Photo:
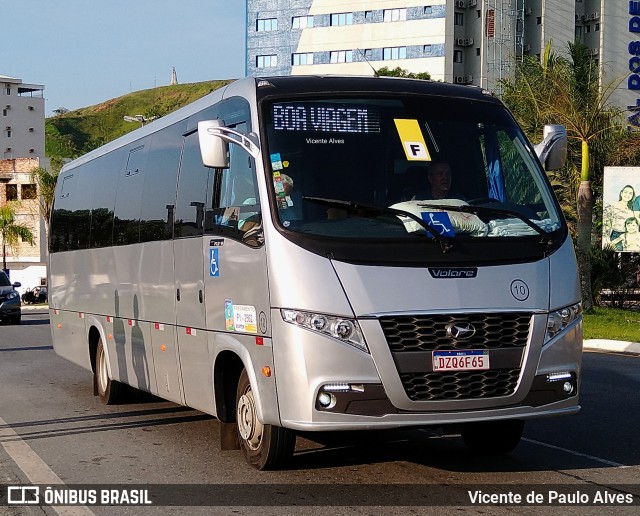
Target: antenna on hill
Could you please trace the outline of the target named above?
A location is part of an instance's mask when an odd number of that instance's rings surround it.
[[[374,76],[377,77],[379,77],[379,75],[377,71],[370,62],[367,58],[365,54],[361,49],[357,48],[356,50],[360,53],[365,62],[372,68]]]
[[[175,67],[172,67],[172,73],[171,78],[170,85],[176,85],[178,84],[177,75]]]

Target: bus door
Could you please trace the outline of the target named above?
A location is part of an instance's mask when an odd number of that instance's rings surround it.
[[[203,166],[200,154],[197,131],[185,136],[179,175],[174,222],[174,256],[176,311],[176,330],[181,373],[185,399],[189,406],[213,414],[212,379],[207,341],[205,317],[204,278],[205,257],[202,250],[205,206],[208,187],[214,172]]]
[[[215,179],[208,196],[205,223],[205,255],[208,259],[205,269],[205,283],[207,319],[208,326],[216,331],[216,344],[220,350],[242,343],[255,356],[264,352],[264,366],[271,360],[271,351],[264,336],[269,334],[269,302],[266,259],[262,226],[262,217],[256,183],[256,162],[240,145],[229,143],[229,169],[215,169]],[[246,121],[224,119],[224,125],[234,131],[246,135],[249,129]]]

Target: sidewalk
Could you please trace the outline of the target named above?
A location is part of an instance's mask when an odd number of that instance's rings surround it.
[[[584,339],[583,349],[586,351],[597,351],[621,353],[637,355],[640,355],[640,343],[613,340],[599,339]]]

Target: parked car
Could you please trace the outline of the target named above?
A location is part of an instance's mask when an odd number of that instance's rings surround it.
[[[7,320],[12,324],[20,324],[21,320],[21,300],[20,295],[16,289],[22,285],[19,282],[11,283],[6,273],[2,270],[0,270],[0,320]]]
[[[47,286],[37,286],[32,289],[28,289],[22,296],[22,302],[26,304],[38,304],[47,302]]]

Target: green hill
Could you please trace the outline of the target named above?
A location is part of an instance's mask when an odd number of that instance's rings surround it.
[[[124,121],[124,116],[144,115],[146,117],[156,116],[160,117],[170,113],[181,107],[190,103],[227,84],[232,81],[212,81],[160,87],[136,92],[119,97],[94,106],[79,109],[45,119],[45,139],[46,153],[47,157],[75,158],[140,127],[140,123]]]

